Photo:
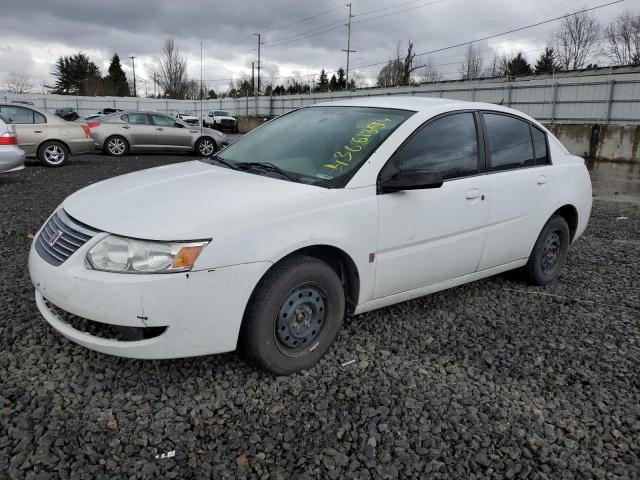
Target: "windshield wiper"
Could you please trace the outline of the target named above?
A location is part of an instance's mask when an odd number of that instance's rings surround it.
[[[212,161],[218,162],[220,164],[234,170],[238,170],[239,169],[237,165],[228,161],[221,157],[217,155],[208,158]]]
[[[300,182],[300,180],[281,168],[274,164],[267,162],[240,162],[235,165],[245,170],[253,168],[261,169],[265,171],[277,173],[293,182]]]

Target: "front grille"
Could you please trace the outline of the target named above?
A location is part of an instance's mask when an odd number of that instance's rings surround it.
[[[78,331],[100,338],[119,341],[138,341],[157,337],[166,331],[167,327],[136,327],[122,326],[93,321],[76,315],[66,311],[56,306],[45,298],[43,298],[44,303],[47,308],[57,319]]]
[[[235,125],[235,121],[234,120],[226,119],[221,119],[221,124],[225,126],[231,126]]]
[[[95,235],[100,232],[71,218],[62,208],[55,213],[44,226],[36,240],[36,250],[45,261],[55,266],[59,266],[79,248]]]

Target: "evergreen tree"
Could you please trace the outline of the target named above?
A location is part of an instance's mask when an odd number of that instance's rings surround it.
[[[557,62],[555,57],[555,53],[554,49],[550,47],[546,47],[538,59],[535,66],[535,73],[552,73],[561,69]]]
[[[334,91],[338,90],[338,83],[335,74],[333,74],[329,83],[329,89],[330,91]]]
[[[210,89],[207,93],[207,99],[216,99],[217,97],[217,95],[214,89]]]
[[[337,81],[337,85],[340,90],[341,90],[345,89],[346,85],[345,73],[344,68],[340,67],[337,72],[338,74]]]
[[[516,56],[515,56],[508,62],[507,67],[508,74],[512,76],[516,76],[530,74],[532,73],[532,69],[525,58],[523,56],[521,52],[518,52]]]
[[[329,84],[327,76],[324,67],[321,71],[319,80],[317,88],[318,91],[322,92],[326,92],[328,89]]]
[[[116,52],[112,57],[108,71],[108,74],[105,79],[107,95],[118,96],[122,97],[131,95],[130,94],[128,82],[125,74],[122,68],[118,54]]]
[[[88,56],[81,52],[68,56],[60,56],[57,61],[53,75],[56,79],[56,83],[51,93],[67,95],[84,95],[97,93],[98,87],[102,82],[102,78],[98,66],[90,60]]]

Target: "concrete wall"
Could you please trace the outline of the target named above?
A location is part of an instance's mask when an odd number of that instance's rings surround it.
[[[546,125],[570,152],[583,157],[613,161],[640,163],[640,126],[634,125],[576,124],[555,124],[553,125]]]

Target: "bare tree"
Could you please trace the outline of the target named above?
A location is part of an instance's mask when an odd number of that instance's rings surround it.
[[[32,84],[30,82],[29,76],[25,74],[13,72],[7,74],[4,81],[4,89],[8,92],[14,94],[21,94],[30,92],[32,88]]]
[[[479,48],[475,47],[471,43],[467,49],[463,63],[461,67],[461,73],[462,79],[466,80],[479,78],[481,75],[483,62],[482,55]]]
[[[358,71],[352,71],[354,72],[350,72],[350,80],[354,80],[356,89],[360,89],[369,87],[370,85],[365,75]]]
[[[412,82],[412,76],[413,72],[422,66],[415,64],[415,53],[413,49],[413,44],[410,40],[407,45],[407,50],[403,57],[401,50],[400,43],[397,44],[395,58],[388,61],[378,74],[377,85],[384,87],[410,85]]]
[[[173,98],[183,99],[186,92],[187,74],[186,76],[187,63],[184,57],[181,56],[177,47],[176,47],[173,39],[168,39],[164,44],[159,61],[159,64],[156,73],[158,82],[165,94]]]
[[[496,53],[488,67],[484,70],[484,75],[490,77],[504,77],[508,75],[508,66],[509,60],[505,54],[500,54]]]
[[[442,79],[442,76],[433,65],[430,56],[426,62],[426,63],[419,67],[417,71],[419,83],[431,83],[439,81]]]
[[[586,12],[580,12],[563,19],[559,30],[555,32],[553,42],[558,61],[562,68],[566,70],[573,70],[583,68],[586,64],[591,63],[599,57],[602,53],[602,48],[600,36],[601,31],[601,27],[597,19],[591,16]]]
[[[606,54],[614,65],[621,65],[640,64],[640,15],[633,16],[627,11],[616,18],[615,22],[607,26],[604,31],[604,37],[606,41]]]

